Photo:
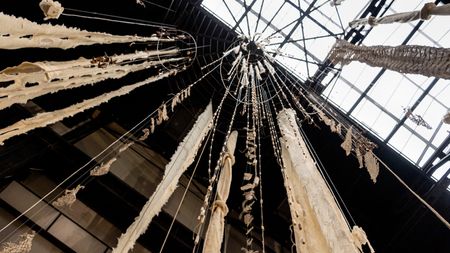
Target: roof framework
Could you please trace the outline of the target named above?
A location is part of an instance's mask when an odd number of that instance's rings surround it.
[[[441,118],[450,109],[450,101],[446,98],[450,97],[449,81],[443,79],[398,73],[382,68],[374,68],[358,63],[352,63],[342,69],[332,65],[327,59],[327,55],[336,38],[342,38],[354,44],[375,45],[424,45],[438,47],[450,47],[450,26],[442,30],[440,17],[433,17],[431,20],[405,24],[398,24],[369,27],[350,28],[347,23],[354,19],[372,16],[379,17],[395,13],[420,9],[427,1],[423,0],[405,1],[382,0],[364,1],[347,1],[338,6],[331,6],[328,0],[278,0],[274,1],[254,0],[204,0],[202,6],[214,14],[238,34],[252,36],[259,33],[263,36],[272,37],[270,47],[280,64],[320,94],[333,105],[337,107],[351,119],[356,121],[388,145],[393,148],[430,176],[438,181],[450,168],[449,153],[449,126],[442,123]],[[430,125],[432,129],[419,126],[408,118],[405,109],[421,116]],[[437,0],[437,4],[447,2]]]
[[[260,1],[256,1],[244,17],[245,7],[241,7],[241,13],[233,12],[236,24],[240,18],[240,24],[233,31],[207,13],[199,6],[201,1],[196,0],[170,1],[158,1],[142,0],[147,4],[147,8],[142,8],[133,1],[112,3],[101,2],[95,7],[82,2],[71,3],[70,7],[84,9],[94,8],[91,11],[128,16],[134,18],[149,19],[166,24],[170,24],[190,32],[197,40],[199,47],[198,63],[193,65],[193,71],[183,72],[158,86],[123,98],[120,102],[114,102],[100,108],[102,114],[96,120],[89,120],[89,115],[64,124],[73,125],[82,121],[81,127],[74,128],[62,138],[54,136],[45,129],[29,136],[19,137],[8,153],[12,155],[1,161],[11,170],[18,167],[27,169],[30,160],[37,160],[45,164],[38,164],[56,179],[65,178],[72,168],[78,166],[73,161],[84,161],[85,157],[79,154],[79,150],[66,143],[68,139],[71,143],[81,139],[101,126],[105,126],[107,132],[117,134],[114,130],[107,127],[106,122],[113,120],[126,127],[148,113],[148,108],[156,108],[164,97],[159,94],[173,92],[195,81],[205,73],[198,68],[217,59],[234,40],[237,34],[248,29],[247,23],[253,30],[252,21],[258,20],[258,15],[247,15],[260,12]],[[418,205],[410,205],[414,200],[399,187],[395,188],[386,175],[375,187],[360,178],[360,172],[356,167],[352,170],[330,170],[330,178],[340,177],[341,181],[335,180],[340,191],[355,219],[372,225],[371,234],[383,248],[396,249],[405,245],[412,249],[417,249],[417,245],[422,246],[443,242],[441,248],[448,246],[438,224]],[[274,50],[284,42],[283,48],[297,48],[299,53],[295,58],[278,56],[280,65],[284,64],[282,59],[292,59],[291,63],[302,63],[304,67],[308,66],[310,73],[303,76],[303,81],[312,86],[318,92],[338,86],[341,81],[362,91],[354,80],[342,74],[339,69],[329,64],[325,59],[328,49],[313,51],[314,45],[321,45],[328,38],[343,36],[339,28],[339,22],[334,21],[334,32],[326,22],[336,20],[326,15],[326,4],[303,18],[305,34],[301,34],[301,24],[297,26],[297,31],[291,34],[292,39],[280,38],[274,44]],[[118,179],[111,176],[102,181],[93,181],[88,189],[89,194],[80,193],[80,198],[91,206],[96,207],[101,214],[120,228],[124,229],[129,225],[146,198],[134,189]],[[274,188],[282,180],[267,180],[266,185],[269,193],[265,198],[265,208],[269,211],[271,224],[267,224],[267,235],[289,248],[289,242],[284,238],[290,238],[288,224],[283,229],[284,219],[289,213],[286,202]],[[391,162],[401,169],[402,175],[412,182],[414,178],[423,189],[433,189],[425,194],[431,199],[437,199],[434,204],[441,210],[447,210],[447,195],[439,193],[439,185],[424,177],[396,155],[389,152]],[[209,101],[211,93],[216,96],[220,91],[220,77],[211,74],[205,81],[195,94],[195,99],[183,105],[181,113],[177,113],[177,122],[183,122],[181,126],[195,115],[196,109],[201,106],[201,96]],[[157,237],[165,232],[173,217],[163,212],[154,224],[154,229],[142,241],[147,248],[153,251],[158,251],[162,241]],[[164,154],[163,150],[175,150],[172,141],[178,143],[181,139],[183,126],[178,129],[179,133],[167,126],[150,144],[152,148]],[[176,222],[176,232],[170,235],[174,243],[169,243],[167,252],[185,252],[191,249],[192,232]],[[153,32],[138,26],[135,31],[128,26],[120,28],[117,24],[107,26],[102,22],[89,22],[83,23],[66,17],[63,22],[85,27],[101,31],[109,29],[127,34]],[[367,15],[371,13],[382,13],[387,5],[387,1],[373,1],[372,6],[362,4],[360,12],[350,12],[349,20],[356,16]],[[261,15],[258,29],[265,29],[271,33],[276,32],[278,19],[274,16],[267,18]],[[345,31],[346,39],[355,43],[363,39],[370,29],[362,28]],[[334,140],[323,130],[319,135],[314,128],[311,135],[331,145]],[[322,33],[316,35],[307,33],[307,22],[321,28]],[[284,7],[293,8],[297,1],[266,1],[266,7],[270,3],[284,3]],[[302,2],[301,7],[295,10],[296,15],[300,18],[309,5]],[[233,227],[239,227],[241,223],[236,217],[231,217],[228,221]],[[55,101],[42,99],[37,102],[46,108]],[[269,179],[278,174],[278,170],[268,170],[265,175]],[[62,54],[51,54],[47,52],[39,52],[41,57],[57,57]],[[14,8],[12,13],[29,11],[33,8]],[[340,8],[351,6],[357,0],[347,0]],[[319,145],[318,149],[323,153],[323,157],[328,157],[329,151]],[[298,76],[294,84],[298,84],[301,73],[291,70],[290,74]],[[40,152],[35,154],[36,146],[42,147],[45,152],[45,156]],[[437,154],[448,152],[447,143]],[[323,96],[333,103],[332,96],[325,92]],[[291,26],[280,32],[289,35]],[[340,161],[349,162],[343,155],[339,154]],[[114,209],[103,203],[117,203]],[[235,0],[224,0],[231,7]],[[11,169],[10,159],[18,162]],[[275,9],[279,18],[283,10]],[[346,18],[341,11],[341,18],[346,23]],[[336,162],[330,162],[328,167],[332,168]],[[304,53],[310,53],[307,62]],[[372,101],[377,102],[373,97],[365,96]],[[318,0],[316,6],[326,1]],[[136,4],[131,10],[125,8]],[[35,10],[31,15],[41,14]],[[264,19],[271,23],[263,25]],[[130,114],[130,108],[137,111]],[[301,47],[305,48],[303,42],[308,50],[303,51]],[[383,228],[389,227],[388,234]],[[69,153],[72,160],[66,159]],[[287,70],[280,69],[284,75]],[[11,64],[8,60],[2,64]],[[335,148],[341,150],[338,143]],[[40,15],[35,20],[42,20]],[[346,163],[341,166],[349,168]],[[266,238],[269,245],[273,243]],[[251,0],[245,3],[250,6]],[[47,144],[52,142],[51,149]],[[9,59],[17,59],[15,55]],[[52,163],[56,157],[58,162]],[[333,7],[332,12],[337,14]]]

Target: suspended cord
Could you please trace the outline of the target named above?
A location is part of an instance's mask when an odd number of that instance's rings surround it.
[[[311,153],[313,158],[318,166],[320,173],[331,193],[338,207],[342,213],[346,212],[352,222],[352,225],[348,220],[345,215],[344,217],[346,222],[349,228],[352,228],[352,226],[357,224],[354,219],[349,210],[338,190],[325,168],[320,158],[317,153],[308,137],[301,126],[298,127],[302,136],[306,143],[308,148]]]
[[[170,8],[168,8],[159,4],[154,3],[148,0],[142,0],[142,1],[151,5],[153,5],[159,7],[168,11],[169,12],[176,12]]]
[[[231,133],[231,131],[235,118],[237,110],[238,107],[240,103],[237,102],[233,111],[228,130],[227,130],[224,142],[222,146],[222,149],[220,153],[222,155],[225,151],[227,142]],[[213,176],[210,180],[210,186],[207,188],[211,187],[211,190],[215,187],[219,177],[221,170],[220,161],[218,161],[213,172]],[[216,191],[213,198],[207,194],[205,197],[205,201],[203,202],[207,202],[209,207],[213,202],[213,200],[215,201],[217,197],[217,191]],[[203,233],[203,231],[205,227],[205,223],[203,222],[200,226],[199,230],[198,231],[197,236]],[[197,243],[194,244],[193,252],[198,252],[199,248]],[[224,96],[224,98],[226,98],[228,92],[226,92]],[[241,95],[241,90],[239,93],[239,98]],[[213,139],[211,139],[211,144],[213,141]],[[224,101],[226,99],[221,99]],[[226,90],[228,91],[229,89]]]
[[[161,247],[159,253],[162,253],[174,224],[178,215],[182,205],[189,190],[192,181],[196,172],[202,156],[207,146],[208,141],[211,136],[212,131],[209,131],[206,139],[202,149],[200,155],[199,155],[191,176],[190,177],[187,185],[186,186],[181,199],[174,215],[172,221],[166,234],[165,238]]]
[[[161,28],[161,26],[159,25],[155,25],[143,23],[139,23],[130,21],[120,20],[116,20],[108,18],[104,18],[100,17],[89,16],[78,14],[74,14],[62,13],[61,16],[75,17],[87,19],[97,20],[113,22],[118,23],[127,24],[144,26],[157,28]],[[166,28],[170,28],[172,27],[168,27]]]
[[[30,207],[13,220],[0,230],[0,233],[10,226],[15,222],[21,218],[45,199],[56,191],[69,180],[77,174],[82,170],[86,168],[92,162],[101,156],[104,155],[100,162],[104,161],[106,157],[118,150],[121,146],[116,147],[111,150],[114,145],[120,141],[124,140],[129,134],[133,132],[137,132],[143,129],[144,127],[139,125],[143,124],[147,121],[158,111],[160,107],[158,108],[129,130],[103,150],[84,165],[70,175],[53,189]],[[191,88],[215,70],[219,65],[218,65],[194,82],[180,92],[183,92],[187,89]],[[61,190],[54,198],[50,200],[50,202],[56,199],[65,190]],[[175,96],[172,96],[169,100],[164,103],[166,106],[169,105]],[[85,172],[74,181],[76,182],[90,171],[88,170]],[[27,219],[31,219],[41,211],[42,211],[43,207],[30,217]],[[20,226],[9,235],[5,239],[0,242],[2,242],[20,228]],[[105,152],[109,149],[109,153]],[[75,183],[70,184],[74,185]]]
[[[344,28],[340,13],[337,7],[337,5],[334,5],[338,18],[341,28],[343,32],[344,35],[345,33],[345,28]]]
[[[303,18],[300,20],[301,32],[303,39],[303,49],[306,62],[307,74],[308,77],[310,77],[310,71],[308,61],[308,57],[306,43],[306,39],[304,30]],[[300,10],[301,10],[301,0],[298,0],[298,5]],[[300,16],[301,16],[301,12],[300,11]]]
[[[265,233],[263,207],[263,188],[262,183],[263,185],[262,172],[262,163],[261,152],[262,154],[261,147],[261,135],[260,131],[261,131],[263,125],[262,120],[262,115],[263,111],[260,107],[258,114],[259,112],[258,123],[259,125],[257,129],[257,140],[259,148],[258,151],[258,175],[260,180],[259,185],[259,200],[260,204],[261,226],[262,248],[262,253],[265,253]],[[258,89],[258,96],[260,99],[260,89]]]
[[[38,201],[28,208],[17,217],[11,221],[1,229],[0,228],[0,233],[2,232],[9,227],[15,222],[19,220],[21,218],[40,203],[45,199],[47,198],[59,188],[62,186],[78,173],[85,168],[92,162],[98,158],[102,155],[109,149],[132,132],[151,117],[157,111],[156,109],[153,113],[146,117],[119,138],[113,142],[109,145],[103,150],[78,169],[71,174],[65,179],[50,191],[41,198]]]
[[[138,19],[121,16],[101,13],[97,12],[93,12],[64,7],[64,10],[69,10],[75,12],[84,13],[93,15],[104,16],[104,18],[102,17],[89,16],[78,14],[63,13],[60,15],[83,18],[100,20],[105,21],[120,23],[136,25],[153,27],[156,28],[168,28],[172,29],[176,27],[174,26],[160,23],[156,22],[151,22],[147,20]],[[111,18],[118,18],[116,19],[109,19]],[[119,19],[123,19],[124,20],[119,20]]]
[[[377,155],[373,154],[376,158],[386,169],[389,172],[413,195],[427,208],[449,229],[450,229],[450,223],[438,212],[419,195],[406,184],[389,166],[380,159]]]

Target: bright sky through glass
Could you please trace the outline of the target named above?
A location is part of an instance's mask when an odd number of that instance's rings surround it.
[[[334,81],[330,73],[321,83],[327,87],[322,94],[332,103],[403,155],[413,163],[420,167],[427,162],[429,158],[449,134],[450,126],[442,123],[441,119],[450,108],[450,81],[417,75],[403,74],[387,70],[376,81],[375,78],[383,70],[357,62],[353,62],[343,67],[341,75]],[[331,6],[328,0],[246,0],[204,0],[202,5],[239,34],[252,35],[259,33],[268,36],[278,31],[278,37],[272,40],[271,50],[275,51],[288,35],[290,40],[282,45],[281,51],[284,55],[276,56],[276,60],[304,80],[313,75],[327,55],[335,41],[335,37],[349,30],[347,22],[359,17],[362,11],[366,8],[369,1],[347,0],[337,7]],[[447,17],[433,17],[422,25],[407,43],[413,45],[422,45],[438,47],[450,47],[450,26],[442,27],[443,24],[450,21]],[[418,21],[412,23],[383,25],[375,26],[362,43],[365,45],[387,45],[396,46],[401,45],[417,24]],[[421,9],[428,0],[396,0],[384,15]],[[415,123],[408,119],[402,124],[396,127],[404,116],[404,108],[412,107],[430,86],[432,87],[429,93],[423,97],[413,113],[421,116],[433,129],[428,129]],[[440,178],[450,166],[448,162],[433,174],[433,178]],[[374,80],[375,82],[365,97],[359,98]],[[250,11],[245,16],[245,6],[250,7]],[[313,10],[308,16],[303,15],[309,10]],[[296,21],[302,19],[301,23]]]

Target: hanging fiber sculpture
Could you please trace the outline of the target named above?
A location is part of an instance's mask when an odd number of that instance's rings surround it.
[[[450,49],[446,48],[441,48],[413,45],[403,45],[394,47],[390,46],[358,46],[343,40],[337,40],[330,52],[329,58],[333,64],[339,64],[346,65],[353,61],[358,61],[374,67],[380,67],[406,74],[420,74],[426,76],[430,76],[447,79],[450,79]]]
[[[117,161],[117,158],[115,157],[109,160],[104,164],[103,163],[99,166],[96,167],[90,171],[90,175],[93,176],[102,176],[107,174],[108,173],[109,173],[111,165],[116,161]]]
[[[444,123],[449,124],[450,124],[450,111],[448,111],[444,116],[442,120]]]
[[[436,6],[436,4],[432,2],[426,3],[420,11],[416,11],[400,13],[393,14],[378,18],[371,16],[368,18],[359,19],[349,22],[349,26],[352,28],[356,28],[356,27],[369,24],[369,25],[374,26],[381,24],[404,23],[410,22],[418,20],[428,20],[434,15],[450,15],[450,4],[445,4],[440,6]]]
[[[335,133],[337,132],[336,123],[333,119],[331,119],[320,109],[315,105],[311,103],[308,105],[311,106],[315,111],[319,117],[319,119],[323,122],[328,126],[329,126],[331,131]]]
[[[0,12],[0,43],[0,49],[7,49],[32,48],[60,48],[64,49],[73,48],[84,45],[122,43],[145,42],[174,41],[174,39],[168,38],[159,38],[155,36],[150,37],[130,36],[121,36],[98,32],[90,32],[74,28],[69,28],[60,25],[42,24],[35,23],[23,18],[19,18],[5,14]]]
[[[131,141],[130,142],[123,144],[122,144],[117,153],[116,156],[108,160],[106,163],[102,163],[101,165],[96,167],[90,171],[90,175],[93,176],[101,176],[105,175],[109,172],[111,167],[114,162],[116,162],[120,154],[124,152],[130,148],[131,146],[135,144],[135,142]],[[143,141],[147,139],[150,134],[150,130],[146,128],[142,130],[144,134],[137,140],[142,141]]]
[[[325,182],[320,174],[302,137],[296,122],[296,113],[291,109],[283,109],[278,115],[278,123],[281,132],[280,143],[281,141],[283,166],[285,173],[285,184],[289,199],[297,252],[306,253],[320,252],[323,253],[329,252],[338,253],[356,253],[360,252],[355,245],[349,228],[343,215]]]
[[[403,108],[405,114],[405,118],[406,117],[416,124],[418,125],[416,126],[422,126],[430,130],[433,128],[424,120],[422,116],[418,114],[414,114],[411,108],[409,107],[405,108]]]
[[[147,128],[145,128],[142,130],[144,134],[140,137],[139,138],[138,140],[140,141],[144,141],[147,140],[150,134],[150,130]]]
[[[117,90],[106,93],[91,99],[84,100],[84,101],[56,111],[40,113],[33,117],[21,120],[11,125],[0,130],[0,145],[3,145],[4,141],[12,137],[26,133],[31,130],[42,127],[44,127],[62,120],[62,119],[73,116],[79,113],[109,101],[110,99],[127,94],[135,89],[150,83],[155,82],[169,76],[174,75],[179,71],[177,70],[170,70],[155,76],[150,77],[143,81],[138,82],[131,85],[125,86]]]
[[[374,184],[375,182],[376,184],[377,177],[379,173],[379,163],[377,159],[373,154],[372,151],[371,151],[364,153],[364,162],[367,169],[369,173],[370,177]]]
[[[341,145],[341,146],[345,151],[347,156],[349,156],[351,152],[352,148],[352,135],[353,137],[352,130],[352,126],[350,126],[350,127],[347,131],[344,141]]]
[[[336,133],[339,135],[343,134],[342,133],[342,127],[341,123],[338,123],[336,126]]]
[[[48,0],[42,0],[39,4],[39,6],[43,12],[45,17],[44,20],[53,19],[58,19],[61,14],[63,13],[64,9],[58,1]]]
[[[117,161],[119,155],[129,149],[135,143],[132,141],[121,145],[118,151],[116,156],[112,158],[107,162],[96,167],[90,171],[90,176],[101,176],[109,173],[111,167],[114,162]],[[175,107],[175,106],[182,102],[186,97],[190,96],[190,92],[191,86],[189,86],[178,93],[172,98],[172,113]],[[157,111],[157,121],[161,123],[169,119],[166,108],[166,104],[167,103],[163,102]],[[138,138],[139,141],[143,141],[147,139],[151,133],[153,133],[155,125],[153,125],[150,129],[146,128],[142,130],[144,134]],[[152,117],[151,122],[155,121]]]
[[[166,166],[163,178],[152,195],[142,209],[139,215],[129,227],[125,233],[120,236],[117,246],[113,249],[112,253],[127,253],[133,248],[137,239],[144,233],[151,222],[154,216],[158,214],[163,206],[167,201],[175,190],[180,178],[185,171],[194,160],[201,144],[212,126],[212,106],[210,103],[203,113],[199,117],[189,133],[180,144],[169,162]]]
[[[146,7],[145,2],[144,4],[143,0],[136,0],[136,4],[140,5],[144,7]]]
[[[353,226],[352,230],[352,234],[353,238],[355,244],[361,252],[364,252],[362,248],[363,245],[368,245],[369,248],[371,253],[375,253],[375,251],[369,241],[365,232],[362,228],[357,226]]]
[[[358,132],[354,133],[353,126],[350,126],[346,133],[344,141],[341,146],[345,151],[347,156],[351,155],[350,154],[353,149],[358,161],[359,167],[360,168],[366,167],[373,182],[376,183],[376,179],[378,175],[379,171],[379,167],[378,160],[374,157],[372,152],[377,146],[359,133]],[[336,127],[336,122],[332,119],[326,116],[325,112],[320,109],[314,104],[310,104],[317,114],[320,120],[330,127],[331,131],[335,132],[340,134],[341,130],[341,126],[340,122]],[[351,148],[354,147],[354,149]]]
[[[212,212],[211,216],[205,237],[203,249],[203,253],[220,253],[224,232],[224,219],[228,212],[228,208],[226,204],[230,190],[232,175],[232,167],[235,161],[234,155],[237,139],[237,131],[233,131],[230,135],[226,145],[227,145],[226,151],[222,158],[221,167],[222,167],[217,185],[217,195],[215,200],[212,205]]]
[[[331,6],[335,6],[342,5],[340,4],[346,0],[331,0],[330,3]]]
[[[159,50],[121,55],[110,57],[105,56],[88,59],[81,58],[76,60],[60,62],[24,62],[19,65],[14,67],[10,67],[0,71],[0,82],[12,83],[6,87],[0,88],[0,109],[6,108],[16,103],[25,103],[36,97],[57,92],[63,90],[76,88],[91,84],[91,85],[108,79],[119,79],[131,73],[146,69],[166,63],[172,62],[180,62],[185,59],[176,57],[164,59],[164,57],[173,57],[179,52],[176,48],[172,50]],[[137,61],[143,61],[142,63],[130,64],[125,64]]]
[[[59,207],[70,207],[74,204],[76,200],[76,196],[79,191],[79,190],[84,189],[84,186],[80,185],[79,185],[72,189],[66,189],[64,195],[60,197],[52,203],[54,206]]]
[[[32,242],[37,232],[33,231],[30,233],[28,233],[21,235],[19,241],[15,243],[9,242],[7,242],[0,246],[0,253],[27,253],[31,251],[32,247]]]
[[[355,154],[357,158],[359,164],[359,168],[367,167],[366,168],[373,182],[376,183],[376,179],[378,175],[379,171],[379,164],[377,158],[373,154],[373,150],[378,146],[370,141],[359,133],[357,132],[354,134],[356,138],[353,138],[354,147]]]
[[[359,164],[359,168],[363,168],[364,166],[364,159],[363,152],[359,146],[358,145],[355,149],[355,154],[357,158]]]

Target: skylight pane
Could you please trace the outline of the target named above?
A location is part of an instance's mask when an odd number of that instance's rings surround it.
[[[407,25],[403,24],[391,24],[393,25],[388,25],[392,27],[392,33],[388,36],[384,38],[386,39],[379,44],[382,44],[388,46],[396,46],[400,45],[404,42],[406,37],[409,35],[413,28]],[[383,29],[376,29],[381,31],[385,31]]]
[[[334,74],[338,71],[332,69],[328,75],[324,75],[324,79],[322,80],[321,85],[325,86],[328,85],[332,86],[336,81],[338,78],[338,76]],[[326,94],[328,94],[327,92]]]
[[[313,19],[327,28],[333,32],[342,32],[342,29],[339,23],[339,22],[338,18],[334,19],[330,18],[336,14],[336,10],[332,7],[330,6],[329,2],[325,3],[324,1],[319,1],[314,4],[314,7],[312,7],[312,11],[308,17],[309,19],[313,20]],[[304,0],[302,1],[301,2],[301,6],[304,11],[306,11],[308,7],[309,7],[312,1],[310,0]],[[320,6],[322,7],[318,8],[316,8]]]
[[[357,62],[351,62],[350,64],[343,67],[342,70],[342,76],[346,78],[348,80],[357,88],[361,91],[364,91],[367,87],[372,82],[375,77],[379,72],[381,68],[376,68],[368,66],[368,65]]]
[[[307,79],[307,66],[303,50],[291,43],[289,43],[284,46],[282,52],[288,55],[283,56],[279,55],[275,59],[292,70],[303,79]],[[308,64],[311,73],[313,73],[318,69],[317,65],[312,64]],[[310,61],[313,60],[309,58]]]
[[[285,4],[285,1],[283,0],[271,0],[269,1],[264,1],[264,3],[263,7],[261,11],[261,16],[265,18],[266,20],[270,21],[275,14],[280,8],[281,6]],[[253,10],[257,13],[259,13],[261,6],[261,0],[259,0],[252,6],[252,10]]]
[[[413,11],[421,9],[426,2],[429,2],[429,0],[397,0],[392,2],[394,3],[392,4],[390,9],[394,11],[395,12],[404,12]]]
[[[380,105],[386,105],[393,97],[397,92],[401,92],[410,87],[401,87],[401,83],[405,78],[401,75],[394,72],[386,71],[379,80],[369,92],[368,95],[377,101]]]
[[[242,28],[244,32],[248,33],[248,29],[250,28],[250,34],[255,34],[255,30],[257,21],[257,16],[256,16],[252,13],[250,11],[242,21],[241,26],[240,24],[241,30]],[[247,21],[249,25],[247,27]],[[258,27],[260,25],[259,23]],[[261,21],[260,23],[262,23]]]
[[[280,29],[283,29],[283,32],[287,34],[288,33],[289,33],[293,26],[289,29],[283,28],[289,26],[296,23],[295,21],[299,19],[300,15],[299,11],[294,9],[292,6],[285,4],[280,11],[280,15],[278,15],[273,19],[272,24]]]
[[[381,113],[381,109],[377,106],[375,105],[371,102],[366,99],[363,99],[356,108],[353,112],[352,115],[367,126],[369,127],[373,125],[375,123],[376,119],[376,115],[378,115]]]
[[[362,94],[353,88],[351,88],[344,93],[341,100],[338,105],[342,108],[344,112],[347,112],[354,104],[360,96]],[[336,85],[336,89],[340,89],[343,85],[344,86],[349,84],[344,83],[340,77],[340,79]]]
[[[307,34],[317,36],[325,36],[330,34],[328,32],[324,30],[312,21],[309,19],[303,19],[303,24],[305,36],[305,38]],[[298,25],[298,26],[292,36],[293,41],[294,40],[298,40],[303,39],[301,25]]]
[[[450,47],[450,28],[448,29],[442,28],[447,31],[446,32],[443,36],[438,39],[438,43],[443,47],[448,48]]]
[[[282,34],[284,39],[291,31],[294,27],[295,25],[295,23],[289,24],[291,22],[285,22],[288,23],[289,25],[287,27],[277,26],[279,29],[284,28],[279,32],[281,36]]]
[[[244,12],[244,7],[235,1],[227,1],[207,0],[203,0],[202,5],[202,6],[207,8],[209,10],[215,15],[224,21],[231,27],[233,27],[236,25],[236,21],[241,17]],[[233,18],[234,15],[234,20]]]
[[[337,8],[338,10],[341,18],[343,22],[344,28],[348,27],[348,26],[347,22],[353,20],[357,18],[359,18],[358,13],[361,10],[368,4],[368,1],[360,1],[356,0],[358,1],[348,1],[352,4],[342,4],[339,6],[333,7],[330,5],[324,6],[324,8],[334,9],[334,14],[330,18],[337,21],[338,19],[336,11]],[[327,13],[331,13],[333,12],[329,12]]]
[[[397,121],[385,113],[384,112],[380,112],[380,113],[376,118],[376,120],[374,124],[372,124],[371,128],[375,131],[380,138],[384,140],[390,133],[394,127],[397,123]]]
[[[409,158],[415,163],[417,163],[417,162],[420,157],[426,146],[425,142],[421,141],[419,138],[414,135],[411,135],[406,144],[401,151],[405,156]]]
[[[441,103],[448,108],[450,107],[450,80],[440,79],[434,86],[432,90],[431,90],[429,94],[434,97],[437,101]]]
[[[403,30],[405,30],[409,32],[412,30],[408,25],[395,23],[397,24],[384,24],[380,30],[380,27],[375,27],[371,31],[366,38],[363,43],[368,46],[379,45],[383,45],[387,43],[385,42],[389,40],[394,41],[399,41],[401,42],[391,46],[396,46],[400,44],[404,40],[404,36],[403,39],[399,35],[399,38],[397,38],[397,32]]]
[[[320,61],[326,57],[329,51],[335,42],[335,38],[331,37],[329,33],[310,20],[305,18],[303,21],[303,30],[305,37],[306,41],[305,42],[307,50],[317,57]],[[301,25],[298,25],[293,34],[291,38],[303,47],[303,39],[304,39]],[[316,39],[311,39],[315,37],[320,37]]]
[[[369,130],[383,139],[392,131],[393,127],[397,124],[397,120],[394,119],[381,110],[382,109],[367,99],[363,99],[352,113],[352,117],[356,119],[368,128],[371,129]]]
[[[418,32],[416,32],[408,43],[410,45],[417,45],[428,46],[432,46],[436,47],[438,45],[436,45],[434,40],[430,39],[430,37],[426,36],[422,33]]]
[[[442,177],[447,171],[450,167],[450,161],[447,161],[446,163],[441,166],[432,174],[432,179],[433,177],[436,181],[441,179]],[[449,177],[450,179],[450,174]]]
[[[433,38],[437,38],[437,42],[441,38],[447,33],[448,29],[445,29],[442,24],[442,17],[436,16],[432,16],[430,20],[426,21],[421,29],[423,31],[428,34],[432,35]]]
[[[413,84],[401,74],[391,71],[386,71],[369,93],[369,96],[385,107],[387,111],[388,111],[400,119],[404,114],[404,108],[411,107],[422,93],[422,91]]]
[[[437,131],[436,135],[432,141],[432,144],[437,147],[441,145],[441,144],[450,133],[450,125],[446,124],[442,124],[440,128]]]
[[[332,47],[336,39],[332,38],[322,38],[320,39],[307,41],[306,44],[306,49],[314,55],[319,59],[324,59],[327,55],[329,51]],[[310,62],[312,60],[310,56],[309,58]],[[321,64],[321,61],[317,62]],[[314,62],[316,61],[315,59]]]
[[[419,162],[419,166],[421,167],[425,164],[435,151],[436,150],[435,149],[431,148],[431,147],[427,149],[424,155]]]
[[[400,127],[400,128],[391,139],[390,138],[389,144],[396,149],[401,152],[406,145],[409,139],[412,135],[412,132],[408,130],[404,127]]]
[[[431,82],[431,81],[435,79],[435,77],[428,77],[423,75],[417,74],[401,74],[407,79],[423,90],[424,90],[428,87]]]
[[[342,107],[341,105],[344,100],[347,96],[347,95],[352,89],[351,87],[339,78],[336,82],[336,84],[327,86],[325,90],[322,94],[325,97],[334,102],[340,107]]]

